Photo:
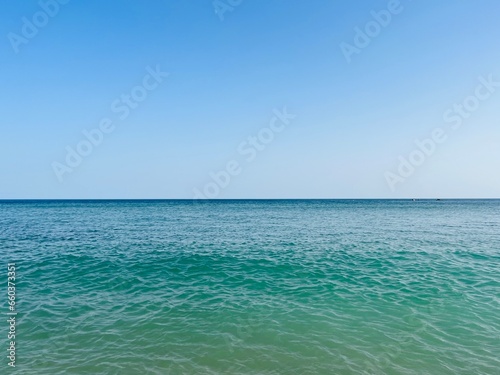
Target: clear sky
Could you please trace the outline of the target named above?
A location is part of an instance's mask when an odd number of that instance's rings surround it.
[[[3,0],[0,15],[0,198],[192,198],[196,195],[217,198],[295,198],[500,197],[500,21],[500,1],[444,1],[219,0],[210,0],[90,1],[64,0],[21,1]]]

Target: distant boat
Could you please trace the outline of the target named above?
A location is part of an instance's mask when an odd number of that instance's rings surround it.
[[[436,201],[441,201],[441,199],[436,199]]]

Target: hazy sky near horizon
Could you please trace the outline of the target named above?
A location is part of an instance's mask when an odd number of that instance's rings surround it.
[[[346,1],[227,0],[213,1],[116,1],[9,1],[2,1],[0,44],[0,199],[21,198],[191,198],[198,193],[210,198],[301,198],[500,197],[500,29],[498,1]]]

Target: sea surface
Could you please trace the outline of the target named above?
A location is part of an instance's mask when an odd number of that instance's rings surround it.
[[[500,374],[500,200],[238,200],[193,202],[192,201],[0,201],[0,252],[2,263],[0,284],[7,288],[7,262],[16,262],[16,368],[7,366],[7,292],[1,293],[2,322],[0,326],[0,374],[142,374],[269,374],[380,374],[451,375]]]

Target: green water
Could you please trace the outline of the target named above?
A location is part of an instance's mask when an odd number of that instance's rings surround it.
[[[235,201],[194,203],[187,201],[70,201],[0,202],[0,250],[6,286],[8,262],[16,262],[17,289],[16,368],[9,367],[6,355],[0,364],[0,374],[398,374],[500,374],[500,201]],[[7,321],[0,328],[2,351],[7,354]],[[7,313],[6,292],[1,311]]]

